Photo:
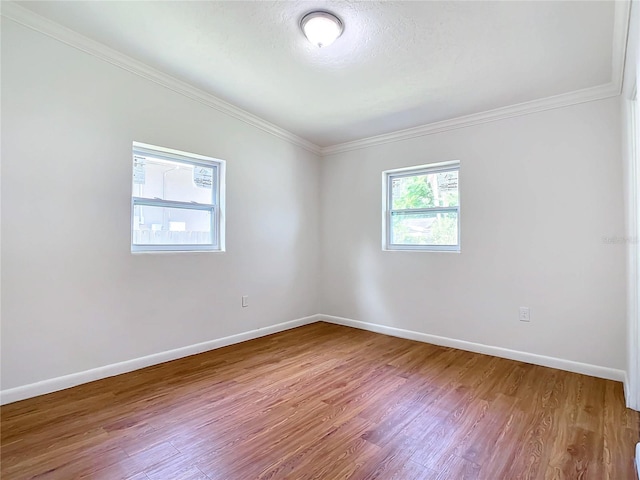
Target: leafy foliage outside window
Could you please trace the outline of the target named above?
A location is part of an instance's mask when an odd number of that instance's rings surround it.
[[[390,177],[390,205],[391,215],[389,227],[390,231],[390,243],[394,245],[437,246],[458,246],[458,213],[459,203],[458,180],[458,168],[444,171],[434,172],[424,172],[413,175],[404,174]]]
[[[421,175],[419,176],[414,176],[397,178],[393,179],[393,209],[429,208],[435,206],[434,201],[433,189],[427,179],[427,175]]]

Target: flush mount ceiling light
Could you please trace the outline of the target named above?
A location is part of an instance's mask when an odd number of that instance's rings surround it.
[[[305,15],[300,22],[300,26],[307,39],[313,44],[321,48],[329,45],[335,41],[343,32],[343,23],[338,17],[331,13],[324,11],[314,11]]]

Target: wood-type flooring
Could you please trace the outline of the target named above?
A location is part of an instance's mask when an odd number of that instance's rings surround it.
[[[496,480],[534,479],[635,480],[634,447],[639,438],[639,414],[625,408],[621,383],[448,348],[435,346],[321,322],[1,407],[1,479],[69,479],[190,480],[313,479],[450,480],[473,479]]]

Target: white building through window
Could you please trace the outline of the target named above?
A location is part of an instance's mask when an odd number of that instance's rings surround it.
[[[387,171],[383,172],[383,196],[384,200],[383,219],[383,249],[388,250],[407,250],[460,251],[460,235],[459,160]]]
[[[225,162],[217,159],[160,147],[134,142],[133,148],[131,252],[173,251],[224,251],[224,184]]]

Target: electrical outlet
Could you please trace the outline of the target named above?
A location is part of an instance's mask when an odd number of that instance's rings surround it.
[[[520,307],[519,310],[519,320],[523,322],[530,322],[530,308],[528,307]]]
[[[242,298],[242,307],[248,307],[248,295],[243,295]]]

